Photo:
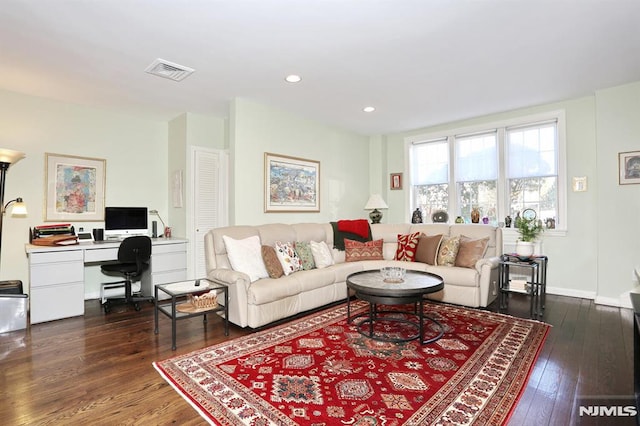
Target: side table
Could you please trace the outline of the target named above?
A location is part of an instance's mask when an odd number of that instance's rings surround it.
[[[500,257],[499,276],[499,309],[502,313],[508,309],[509,297],[510,293],[516,293],[525,294],[530,297],[530,317],[533,319],[542,319],[546,305],[546,281],[548,258],[543,255],[537,255],[529,257],[522,257],[515,254],[504,254]],[[524,288],[515,288],[512,284],[513,280],[511,276],[514,268],[518,271],[525,270],[527,277]]]
[[[203,323],[207,324],[207,314],[211,313],[220,312],[224,312],[224,318],[225,336],[229,336],[228,305],[228,288],[226,285],[205,278],[174,283],[155,285],[155,312],[154,316],[155,322],[155,334],[159,334],[158,313],[161,312],[170,318],[172,322],[172,350],[176,350],[176,324],[177,320],[189,318],[196,316],[203,315]],[[195,308],[189,301],[189,297],[192,296],[212,291],[216,292],[218,301],[221,295],[224,299],[224,305],[218,303],[214,306],[203,308]],[[159,290],[171,297],[165,300],[159,300],[158,296]]]

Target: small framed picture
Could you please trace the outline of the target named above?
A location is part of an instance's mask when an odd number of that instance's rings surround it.
[[[640,151],[632,151],[628,152],[619,152],[619,185],[630,184],[640,184]]]
[[[401,190],[402,188],[402,178],[403,174],[401,173],[391,173],[390,176],[390,189],[393,190]]]

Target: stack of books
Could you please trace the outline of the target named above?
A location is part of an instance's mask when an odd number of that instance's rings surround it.
[[[41,225],[34,227],[30,232],[30,243],[35,245],[50,246],[71,245],[78,244],[78,239],[73,226],[67,223],[62,224]]]

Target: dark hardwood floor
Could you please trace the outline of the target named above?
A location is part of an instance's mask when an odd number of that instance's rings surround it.
[[[103,314],[97,300],[86,302],[85,316],[34,325],[29,330],[0,334],[0,368],[1,372],[0,423],[6,425],[112,425],[120,424],[159,425],[195,425],[206,424],[193,408],[178,395],[160,376],[150,364],[154,361],[189,352],[225,340],[222,320],[215,315],[204,328],[201,317],[178,322],[177,351],[171,351],[171,325],[168,318],[160,316],[160,335],[154,335],[153,304],[145,304],[141,312],[136,312],[131,308],[117,307],[108,315]],[[615,397],[627,398],[627,404],[633,396],[633,314],[628,310],[596,305],[592,301],[551,295],[547,299],[546,321],[553,326],[532,373],[529,383],[510,421],[510,425],[560,425],[579,424],[578,405],[583,397],[594,397],[606,405]],[[528,304],[517,294],[511,301],[510,314],[526,317]],[[231,325],[229,339],[252,332]]]

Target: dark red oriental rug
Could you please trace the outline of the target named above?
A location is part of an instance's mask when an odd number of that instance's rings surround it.
[[[485,311],[442,304],[425,303],[425,312],[444,326],[445,335],[437,342],[421,345],[417,340],[405,343],[380,342],[361,335],[355,326],[346,322],[346,304],[336,307],[269,329],[153,364],[162,376],[210,423],[216,425],[386,425],[500,425],[506,423],[523,391],[550,327],[546,324]],[[383,325],[391,335],[403,332],[385,321]],[[368,306],[357,300],[350,305],[363,312]],[[435,328],[427,327],[425,338],[438,333]]]

